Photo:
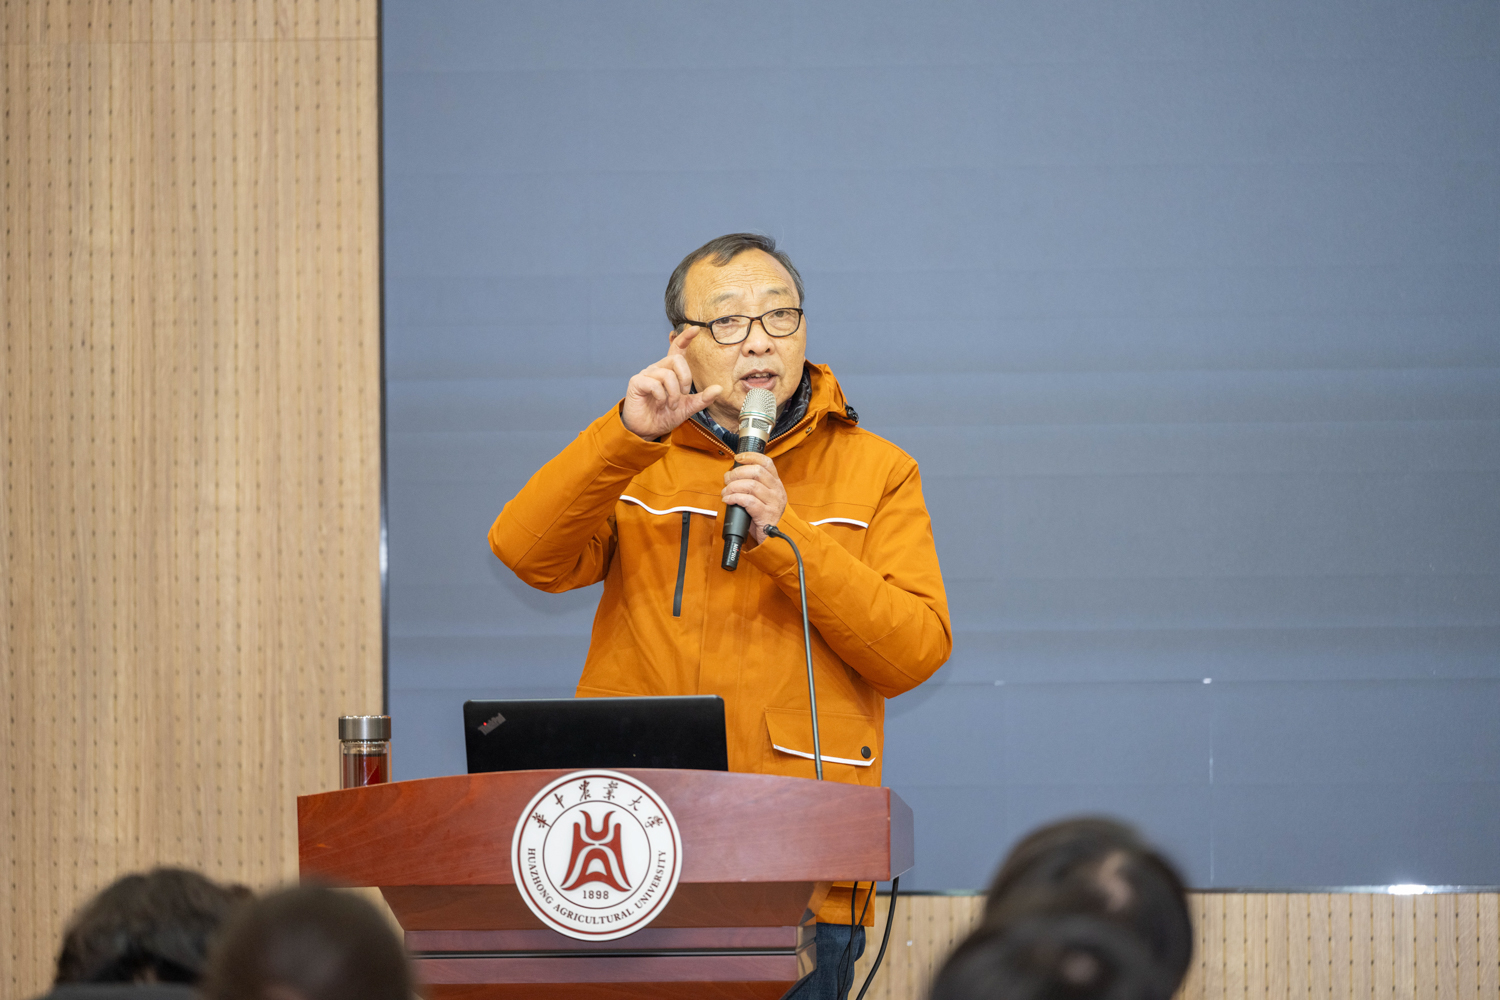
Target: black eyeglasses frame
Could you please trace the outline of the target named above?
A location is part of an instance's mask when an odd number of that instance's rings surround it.
[[[755,317],[750,317],[743,314],[731,314],[706,322],[684,319],[682,324],[707,328],[715,342],[722,346],[732,346],[743,342],[748,338],[750,330],[756,322],[760,322],[766,335],[774,339],[783,339],[796,334],[802,327],[806,312],[799,307],[777,307]],[[749,321],[745,327],[745,334],[737,340],[726,342],[714,335],[713,324],[731,318],[744,318]],[[798,323],[790,332],[780,334],[771,332],[764,322],[764,317],[774,312],[784,311],[795,311],[798,315]]]

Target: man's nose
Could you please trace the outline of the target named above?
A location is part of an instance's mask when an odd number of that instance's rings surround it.
[[[765,328],[763,319],[756,319],[751,322],[743,347],[744,352],[749,355],[758,355],[768,353],[774,349],[774,342]]]

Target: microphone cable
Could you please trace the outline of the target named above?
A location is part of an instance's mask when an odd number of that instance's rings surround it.
[[[803,559],[795,542],[774,525],[766,527],[766,535],[782,539],[791,546],[797,565],[800,600],[808,685],[810,702],[815,770],[817,780],[823,780],[823,771],[818,724],[818,716],[810,638],[810,630],[807,607],[805,576]]]
[[[851,906],[850,937],[841,955],[836,978],[836,996],[843,998],[848,997],[845,983],[846,975],[851,989],[854,975],[854,965],[857,960],[852,955],[853,936],[857,927],[862,927],[864,918],[868,911],[871,900],[875,893],[876,883],[872,882],[871,889],[857,918],[854,910],[860,882],[856,881],[851,892]]]
[[[862,1000],[870,987],[882,963],[887,950],[894,919],[894,912],[899,891],[899,875],[892,880],[890,901],[880,947],[855,1000]],[[846,997],[843,987],[844,972],[847,967],[851,980],[850,985],[852,989],[853,964],[850,960],[853,930],[855,926],[862,925],[864,916],[877,889],[877,883],[873,882],[869,893],[857,921],[854,918],[854,900],[851,894],[851,938],[845,949],[839,968],[837,980],[837,996]],[[857,894],[859,883],[855,882],[854,894]]]
[[[797,563],[799,590],[812,724],[815,769],[817,780],[823,780],[822,761],[819,738],[817,708],[806,597],[805,571],[802,556],[795,542],[772,524],[766,528],[766,535],[784,540],[792,549]],[[888,946],[899,889],[899,875],[892,880],[891,898],[881,944],[856,1000],[863,999],[881,965]],[[854,891],[851,895],[851,939],[845,950],[845,961],[840,963],[839,984],[841,997],[843,972],[852,943],[853,930],[856,923],[853,909],[858,883],[855,883]],[[867,909],[876,887],[874,883],[863,909]],[[862,925],[864,913],[860,913],[857,923]]]
[[[868,974],[855,1000],[863,1000],[874,978],[880,967],[887,948],[893,924],[894,912],[899,891],[899,875],[892,880],[891,896],[886,923],[880,947]]]

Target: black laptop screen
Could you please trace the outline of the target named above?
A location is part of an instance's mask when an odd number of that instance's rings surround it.
[[[555,768],[664,768],[728,771],[724,702],[719,696],[681,696],[673,697],[475,700],[463,704],[468,773]]]

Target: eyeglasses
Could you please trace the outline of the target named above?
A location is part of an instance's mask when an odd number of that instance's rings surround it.
[[[708,322],[683,320],[686,325],[708,328],[713,338],[718,344],[727,346],[740,343],[747,339],[752,324],[759,321],[769,337],[780,338],[790,336],[798,331],[802,323],[804,313],[801,308],[782,307],[754,317],[739,315],[724,316]]]

